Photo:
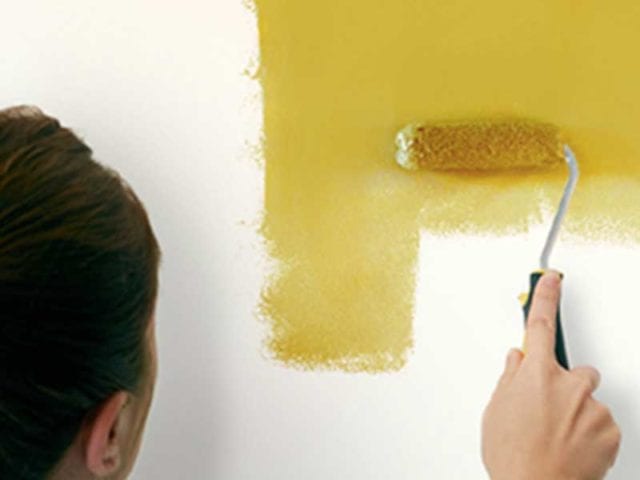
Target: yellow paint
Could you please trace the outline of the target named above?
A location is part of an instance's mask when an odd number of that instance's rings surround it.
[[[513,0],[326,0],[321,2],[293,0],[256,0],[261,46],[260,78],[264,88],[266,189],[263,231],[278,270],[265,286],[262,310],[273,326],[269,347],[275,358],[287,364],[302,367],[376,371],[399,369],[406,361],[412,345],[413,294],[419,229],[423,227],[435,232],[487,232],[503,234],[526,230],[531,223],[542,221],[541,208],[556,205],[566,175],[564,167],[534,175],[464,175],[403,171],[394,162],[394,136],[399,129],[411,122],[517,116],[556,124],[569,140],[583,170],[564,231],[596,238],[631,241],[640,238],[640,154],[640,66],[634,50],[640,43],[640,3],[632,1]]]

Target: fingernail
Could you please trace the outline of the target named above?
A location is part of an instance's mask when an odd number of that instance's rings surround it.
[[[546,272],[543,276],[540,281],[546,286],[553,287],[559,287],[561,279],[559,272],[552,270]]]

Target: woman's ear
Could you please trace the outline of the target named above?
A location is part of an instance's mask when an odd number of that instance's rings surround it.
[[[99,478],[113,475],[121,467],[126,442],[124,428],[126,429],[126,422],[123,416],[123,411],[128,403],[130,394],[124,391],[120,391],[111,395],[107,400],[103,402],[85,427],[85,446],[84,459],[87,470]]]

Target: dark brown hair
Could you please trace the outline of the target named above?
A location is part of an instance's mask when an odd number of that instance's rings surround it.
[[[70,130],[36,108],[22,106],[0,111],[0,479],[43,479],[59,461],[78,433],[84,419],[111,394],[120,390],[136,392],[144,376],[146,364],[145,330],[153,313],[157,293],[160,250],[143,205],[123,179],[115,172],[92,159],[92,150]]]

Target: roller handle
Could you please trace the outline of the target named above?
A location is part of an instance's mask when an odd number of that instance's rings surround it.
[[[560,305],[558,305],[556,320],[556,330],[555,353],[558,363],[564,368],[568,370],[569,366],[564,340],[563,332],[561,324]],[[544,273],[545,272],[537,271],[530,274],[530,287],[528,296],[523,306],[525,320],[525,327],[527,321],[532,300],[536,285]]]

